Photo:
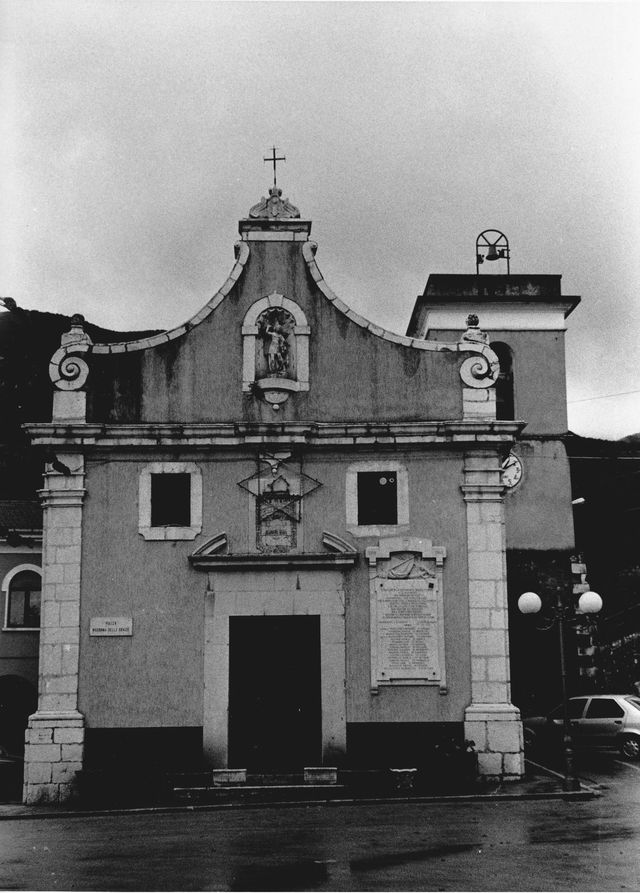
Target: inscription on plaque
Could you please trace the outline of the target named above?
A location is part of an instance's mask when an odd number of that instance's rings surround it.
[[[133,619],[128,617],[93,617],[90,621],[90,636],[105,637],[132,636],[133,624]]]
[[[438,615],[435,581],[420,580],[378,580],[377,588],[378,675],[381,681],[396,679],[416,679],[437,680],[440,676],[439,660]]]
[[[406,685],[438,685],[441,694],[447,694],[444,630],[443,568],[446,551],[443,546],[434,546],[431,540],[414,537],[391,537],[381,539],[378,545],[365,549],[370,571],[370,589],[371,693],[377,694],[381,686]]]
[[[283,512],[274,512],[259,522],[257,534],[257,545],[260,551],[271,552],[290,552],[296,545],[296,531],[293,520]]]

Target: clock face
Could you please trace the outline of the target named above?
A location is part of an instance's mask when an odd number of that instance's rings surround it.
[[[523,475],[523,466],[521,461],[514,453],[510,453],[502,464],[502,481],[505,487],[511,489],[517,486],[521,480]]]

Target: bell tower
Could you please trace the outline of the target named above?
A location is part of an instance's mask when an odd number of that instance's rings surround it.
[[[571,588],[571,554],[574,548],[570,469],[563,439],[567,432],[565,357],[565,338],[567,319],[580,302],[580,297],[562,294],[560,275],[510,273],[511,250],[506,236],[497,230],[485,230],[476,240],[476,274],[430,274],[423,294],[417,298],[407,333],[410,337],[449,342],[466,326],[469,314],[476,317],[501,365],[496,387],[496,418],[523,421],[526,426],[511,450],[504,457],[502,478],[506,528],[512,700],[524,712],[542,698],[553,703],[558,672],[554,660],[540,662],[535,638],[528,634],[515,606],[520,593],[539,586],[547,591]],[[485,272],[490,267],[500,272]]]

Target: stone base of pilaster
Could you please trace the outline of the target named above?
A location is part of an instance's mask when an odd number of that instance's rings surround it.
[[[76,773],[82,769],[84,746],[84,718],[78,711],[55,713],[37,712],[30,717],[25,736],[25,754],[23,802],[29,804],[63,803],[73,799],[76,793]]]
[[[480,776],[505,781],[522,779],[524,772],[524,751],[522,726],[519,709],[509,703],[493,704],[476,703],[469,706],[465,712],[464,732],[465,738],[474,742],[478,757],[478,768]]]

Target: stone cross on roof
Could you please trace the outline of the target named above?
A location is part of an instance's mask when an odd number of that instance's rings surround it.
[[[278,150],[274,145],[271,150],[273,155],[262,158],[264,162],[271,161],[273,165],[274,176],[273,185],[275,187],[277,187],[276,176],[276,167],[278,161],[286,161],[286,156],[277,156],[276,154]]]

